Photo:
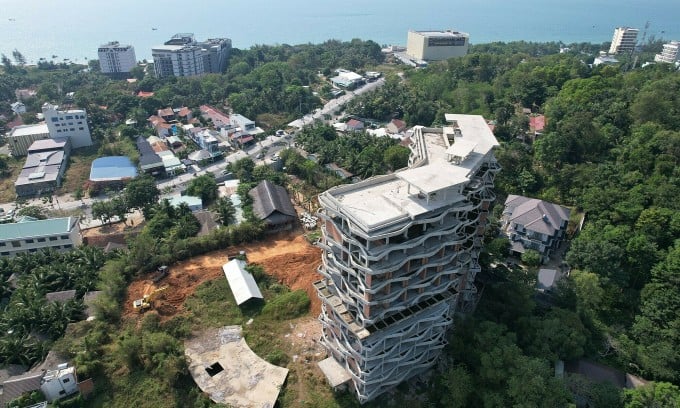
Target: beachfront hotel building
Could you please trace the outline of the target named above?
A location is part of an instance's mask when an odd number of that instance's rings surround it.
[[[452,30],[440,31],[418,31],[410,30],[408,33],[406,54],[410,57],[416,60],[429,61],[439,61],[454,57],[461,57],[467,55],[469,44],[469,34]]]
[[[414,127],[410,145],[409,167],[391,174],[374,177],[354,184],[334,187],[319,196],[322,231],[322,263],[318,269],[323,278],[314,284],[321,302],[322,343],[330,356],[318,364],[334,388],[349,384],[362,403],[371,400],[402,382],[427,370],[435,363],[446,343],[446,333],[452,327],[454,313],[472,311],[476,303],[475,275],[481,270],[478,260],[490,205],[495,198],[493,190],[495,174],[500,170],[492,151],[499,145],[484,119],[477,115],[446,114],[447,125],[442,128]]]
[[[203,42],[197,42],[192,33],[181,33],[175,35],[162,45],[152,48],[152,55],[154,62],[154,70],[157,77],[177,76],[181,77],[202,75],[206,73],[220,73],[224,71],[231,48],[231,40],[226,38],[209,39]]]
[[[617,27],[614,31],[614,33],[610,47],[609,54],[617,54],[634,51],[635,47],[637,43],[637,36],[639,32],[639,29],[627,27]]]
[[[663,48],[661,53],[655,55],[654,62],[675,63],[680,62],[680,41],[672,41],[663,45]]]
[[[114,41],[101,45],[98,49],[98,56],[100,64],[100,68],[102,73],[112,76],[118,76],[122,77],[127,76],[136,65],[136,57],[134,47],[130,45],[121,45],[118,41]]]

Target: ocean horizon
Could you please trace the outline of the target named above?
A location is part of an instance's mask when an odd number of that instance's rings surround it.
[[[177,32],[193,32],[198,40],[219,37],[231,38],[234,48],[246,49],[254,45],[320,43],[329,39],[348,40],[355,38],[374,41],[382,45],[405,44],[408,30],[452,29],[469,33],[471,44],[520,40],[538,42],[558,41],[567,44],[577,42],[601,43],[610,41],[615,27],[630,26],[640,29],[639,41],[647,23],[646,39],[680,40],[680,0],[574,0],[568,1],[540,0],[481,0],[477,2],[465,2],[457,0],[434,0],[417,3],[400,0],[363,2],[352,0],[337,3],[294,0],[272,4],[265,0],[199,1],[190,4],[174,0],[163,2],[120,0],[116,2],[97,2],[82,0],[59,2],[0,0],[0,52],[10,57],[14,49],[19,50],[31,64],[41,59],[85,63],[88,59],[97,58],[97,47],[112,40],[134,46],[138,60],[151,59],[151,47],[161,44]]]

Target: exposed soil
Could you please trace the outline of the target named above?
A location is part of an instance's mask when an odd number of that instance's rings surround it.
[[[132,308],[132,302],[160,287],[168,285],[168,289],[160,293],[154,303],[154,308],[160,316],[162,321],[166,320],[183,311],[185,299],[192,294],[201,283],[214,279],[225,279],[222,268],[228,257],[242,251],[246,252],[248,263],[261,265],[267,274],[273,277],[293,290],[302,289],[308,293],[311,301],[311,312],[315,317],[320,311],[320,302],[311,283],[321,278],[315,271],[320,262],[320,250],[309,244],[299,231],[267,236],[263,241],[216,251],[189,259],[170,266],[168,275],[157,283],[153,283],[153,273],[144,276],[132,282],[129,286],[123,312],[123,317],[133,317],[139,314]]]

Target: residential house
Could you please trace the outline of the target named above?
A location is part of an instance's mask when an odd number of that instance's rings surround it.
[[[153,149],[147,140],[142,136],[138,136],[136,143],[138,151],[140,152],[139,163],[140,168],[143,173],[159,176],[164,174],[165,168],[162,160],[158,154]]]
[[[502,218],[503,222],[503,229],[512,243],[512,252],[519,255],[530,249],[538,251],[542,256],[542,261],[546,262],[560,245],[564,239],[569,220],[570,212],[568,208],[541,200],[517,195],[510,195],[506,200]]]
[[[25,113],[26,113],[26,108],[24,103],[20,101],[18,101],[11,104],[11,109],[15,114],[19,115]]]
[[[168,199],[170,204],[174,207],[178,207],[183,204],[186,204],[192,212],[203,210],[202,199],[199,197],[184,195],[175,195]]]
[[[387,132],[391,134],[398,134],[403,132],[406,128],[406,124],[404,121],[395,118],[390,121],[385,127]]]
[[[365,127],[364,128],[364,123],[356,119],[350,119],[346,124],[346,131],[349,132],[354,132],[363,131]]]
[[[58,250],[68,250],[81,244],[82,240],[77,216],[42,220],[23,220],[19,222],[13,223],[0,224],[0,256],[13,256],[19,253],[32,253],[42,249],[50,248]]]
[[[296,212],[285,189],[267,180],[263,180],[254,188],[250,190],[248,194],[253,200],[253,213],[265,222],[269,232],[273,232],[291,229],[297,218]]]

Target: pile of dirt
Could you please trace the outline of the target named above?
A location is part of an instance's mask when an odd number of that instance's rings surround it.
[[[132,302],[152,292],[157,288],[168,285],[168,289],[160,293],[155,302],[154,308],[159,314],[162,320],[166,320],[183,311],[185,299],[192,294],[200,284],[207,281],[224,277],[222,266],[227,260],[228,254],[246,251],[248,263],[261,265],[267,274],[273,277],[293,290],[302,289],[308,293],[311,301],[311,311],[316,316],[320,311],[320,302],[311,283],[321,278],[315,271],[320,262],[320,250],[309,244],[299,231],[271,236],[260,242],[230,248],[195,257],[170,266],[168,275],[156,284],[152,282],[153,273],[132,282],[128,288],[127,298],[124,304],[123,317],[132,317],[137,315],[137,311],[133,309]]]

